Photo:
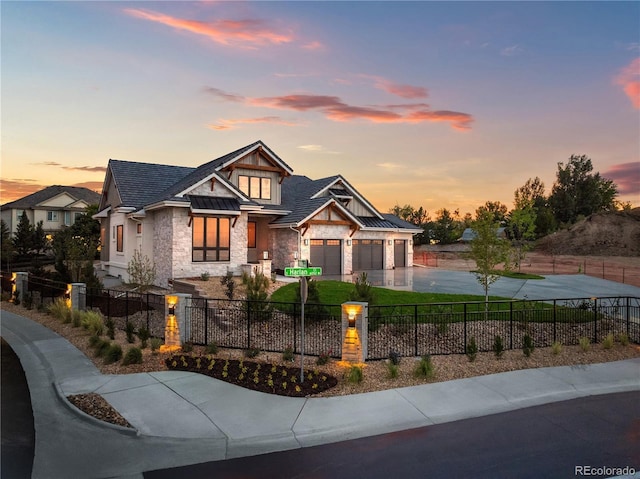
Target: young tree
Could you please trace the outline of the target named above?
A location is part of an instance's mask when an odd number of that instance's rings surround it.
[[[592,173],[593,168],[591,159],[586,156],[572,155],[566,165],[561,162],[558,163],[557,176],[549,200],[551,208],[556,219],[559,223],[572,224],[581,216],[586,216],[603,211],[616,211],[615,200],[618,192],[617,187],[612,181],[601,177],[599,173]]]
[[[470,243],[470,250],[467,256],[476,262],[476,269],[475,274],[478,281],[483,287],[485,294],[485,315],[488,314],[488,299],[490,286],[498,280],[499,276],[496,272],[496,268],[499,264],[504,263],[504,270],[510,270],[510,245],[508,240],[499,237],[497,232],[500,225],[495,220],[493,215],[488,212],[483,212],[476,220],[473,224],[473,228],[476,235]]]
[[[156,276],[156,265],[147,256],[142,254],[141,250],[135,249],[132,260],[128,263],[127,270],[129,277],[130,283],[137,284],[142,292],[147,291],[152,286]]]
[[[530,243],[535,237],[536,214],[532,206],[526,206],[524,207],[515,209],[510,213],[506,229],[508,237],[510,238],[514,247],[512,256],[514,260],[515,265],[520,273],[521,264],[526,256],[526,252],[530,250]]]

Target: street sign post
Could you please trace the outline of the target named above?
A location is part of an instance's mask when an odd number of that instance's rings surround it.
[[[301,309],[301,348],[300,371],[300,383],[304,383],[304,340],[305,336],[304,321],[304,306],[307,299],[307,277],[314,276],[320,276],[322,273],[322,267],[285,267],[285,276],[290,277],[299,277],[300,283]]]
[[[322,267],[285,267],[285,276],[290,277],[298,277],[321,276],[322,274]]]

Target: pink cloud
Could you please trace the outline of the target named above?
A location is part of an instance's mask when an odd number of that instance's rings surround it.
[[[289,126],[295,126],[296,123],[283,120],[279,117],[275,116],[267,116],[265,117],[241,119],[230,119],[220,120],[218,124],[211,124],[207,125],[207,128],[219,131],[231,129],[238,125],[245,124],[268,123]]]
[[[205,22],[178,18],[148,10],[127,8],[123,11],[131,16],[169,26],[177,30],[204,36],[217,43],[232,46],[254,47],[269,44],[279,44],[288,43],[293,40],[293,35],[289,33],[283,33],[282,29],[271,28],[261,20],[230,20],[226,19],[209,22]]]
[[[320,111],[327,119],[343,122],[357,120],[365,120],[377,123],[409,123],[432,122],[447,122],[456,130],[463,131],[471,129],[471,124],[474,120],[472,115],[460,112],[444,110],[431,110],[427,103],[416,103],[398,104],[383,106],[365,106],[349,105],[336,96],[308,94],[297,94],[269,97],[260,97],[250,98],[227,93],[217,88],[208,87],[204,90],[221,99],[234,102],[242,102],[250,106],[289,110],[301,112],[312,111]],[[232,124],[223,122],[217,125],[208,125],[213,129],[226,129],[231,128]],[[238,119],[237,123],[248,123]],[[264,117],[268,118],[279,118],[277,117]]]
[[[361,74],[361,77],[375,80],[374,86],[386,92],[400,97],[409,99],[424,98],[428,97],[428,90],[424,87],[397,83],[379,76]]]
[[[626,67],[622,68],[614,80],[614,83],[622,87],[623,91],[629,98],[635,108],[640,110],[640,56],[630,62]]]
[[[618,187],[619,193],[623,195],[636,195],[640,194],[640,161],[636,161],[614,165],[608,170],[602,174],[602,177],[612,180]]]

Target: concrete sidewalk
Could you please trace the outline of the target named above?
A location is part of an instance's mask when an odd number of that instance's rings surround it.
[[[640,359],[584,366],[534,369],[349,396],[322,398],[292,398],[270,395],[248,390],[197,374],[182,372],[160,372],[115,376],[101,374],[79,350],[55,333],[28,319],[3,311],[0,323],[2,334],[20,358],[28,380],[33,405],[36,440],[33,477],[140,477],[143,471],[310,446],[502,412],[557,401],[592,395],[640,390]],[[135,430],[109,425],[81,413],[66,401],[67,394],[98,392],[133,425]]]

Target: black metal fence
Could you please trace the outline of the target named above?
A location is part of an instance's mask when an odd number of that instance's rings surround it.
[[[59,298],[64,297],[68,287],[67,283],[34,276],[30,274],[28,278],[28,284],[26,293],[32,302],[33,307],[40,308],[46,307],[57,300]]]
[[[164,338],[165,318],[165,296],[151,293],[143,293],[104,289],[87,289],[86,298],[86,307],[90,310],[99,310],[105,317],[113,320],[117,329],[125,330],[127,323],[133,323],[137,331],[143,325],[149,330],[152,337]]]
[[[640,343],[640,297],[612,297],[540,301],[507,301],[375,306],[369,307],[368,334],[368,359],[382,359],[388,357],[391,350],[403,356],[462,354],[473,337],[480,351],[491,351],[497,335],[502,338],[505,349],[520,349],[525,333],[531,336],[536,347],[550,346],[557,341],[565,345],[578,344],[582,336],[597,344],[610,333],[617,335],[625,333],[631,342]],[[187,305],[188,330],[185,338],[195,344],[204,345],[214,341],[220,347],[245,349],[258,348],[264,351],[282,352],[288,347],[300,353],[300,304],[286,303],[251,303],[244,301],[193,299]],[[305,305],[305,353],[312,355],[327,354],[339,358],[341,351],[341,305],[309,305]]]

